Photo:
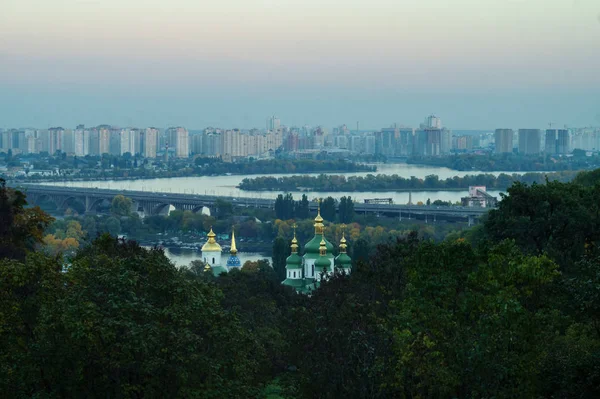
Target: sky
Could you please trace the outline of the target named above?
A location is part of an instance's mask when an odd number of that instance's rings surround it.
[[[359,126],[363,129],[376,129],[394,124],[416,126],[432,113],[441,117],[445,126],[460,129],[475,129],[559,126],[600,126],[600,0],[117,0],[0,0],[0,127],[38,127],[110,124],[122,126],[184,126],[195,130],[210,126],[230,128],[264,127],[268,115],[277,115],[285,125]]]

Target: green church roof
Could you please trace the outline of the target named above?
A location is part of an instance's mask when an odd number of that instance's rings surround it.
[[[293,269],[302,268],[302,258],[296,253],[292,253],[286,260],[286,268]]]
[[[335,259],[335,265],[339,267],[348,268],[350,268],[351,264],[351,258],[345,253],[340,253]]]
[[[333,244],[329,242],[326,238],[324,239],[323,234],[316,234],[304,247],[304,254],[314,254],[319,255],[320,243],[323,238],[326,244],[327,253],[329,254],[333,253],[334,248]]]
[[[316,260],[314,264],[315,268],[315,272],[319,271],[319,273],[323,271],[323,269],[329,270],[331,267],[331,263],[330,259],[326,256],[318,256],[320,257]]]

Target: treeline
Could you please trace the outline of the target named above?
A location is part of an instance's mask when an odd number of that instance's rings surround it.
[[[26,208],[23,194],[2,189],[0,198],[0,391],[7,397],[105,397],[290,398],[391,398],[400,397],[423,398],[595,398],[600,396],[600,204],[600,172],[582,175],[570,183],[551,182],[532,186],[516,183],[481,226],[437,244],[408,233],[401,239],[361,254],[350,275],[338,274],[326,279],[310,298],[280,284],[280,271],[260,261],[215,278],[196,262],[190,269],[176,269],[159,250],[145,250],[133,242],[120,242],[106,235],[80,249],[67,262],[41,252],[43,229],[51,220],[36,208]]]
[[[106,154],[102,156],[87,156],[83,158],[68,156],[64,153],[59,153],[56,157],[38,158],[33,162],[34,170],[47,169],[52,171],[52,175],[38,175],[25,170],[25,176],[19,177],[21,180],[50,181],[108,179],[144,179],[218,175],[231,174],[263,174],[334,172],[353,172],[376,171],[376,167],[341,159],[332,160],[320,159],[283,159],[253,160],[241,162],[223,162],[221,158],[211,157],[197,157],[195,161],[180,159],[173,159],[166,163],[163,159],[151,160],[133,156],[128,153],[122,156],[117,156]]]
[[[299,201],[295,201],[291,192],[284,195],[279,194],[276,199],[274,208],[277,219],[281,219],[285,220],[292,219],[304,219],[309,218],[309,202],[308,198],[304,193]],[[351,197],[342,196],[339,201],[330,196],[323,200],[320,206],[321,217],[330,222],[334,222],[338,220],[342,223],[351,223],[354,219],[354,202]]]
[[[396,174],[388,175],[383,174],[362,176],[327,175],[311,176],[296,175],[289,177],[276,177],[272,176],[251,178],[244,178],[238,188],[249,191],[256,190],[285,191],[307,190],[324,191],[380,191],[411,190],[415,191],[424,190],[447,190],[466,189],[470,186],[485,186],[490,190],[505,190],[517,181],[528,184],[539,183],[544,183],[546,179],[564,182],[569,181],[575,177],[578,172],[568,171],[569,172],[543,173],[526,173],[521,175],[515,174],[501,174],[497,176],[490,174],[468,175],[461,177],[456,176],[451,178],[441,179],[436,175],[428,175],[424,179],[415,177],[406,178]]]
[[[375,167],[340,159],[334,160],[296,159],[295,160],[281,159],[256,160],[249,162],[238,162],[234,163],[218,162],[214,162],[214,158],[197,158],[195,162],[197,173],[210,175],[214,174],[218,175],[227,173],[238,174],[258,174],[267,173],[271,174],[286,173],[303,173],[326,172],[349,172],[376,171]]]
[[[600,166],[600,157],[597,156],[587,157],[584,150],[573,150],[573,157],[563,157],[547,155],[491,154],[482,155],[480,154],[460,154],[436,157],[411,157],[406,162],[410,164],[415,164],[445,167],[455,170],[464,171],[476,170],[487,171],[518,171],[522,172],[545,171],[557,171],[580,170],[594,168]]]

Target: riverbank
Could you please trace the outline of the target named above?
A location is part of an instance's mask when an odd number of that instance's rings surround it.
[[[383,175],[383,174],[363,176],[324,175],[312,176],[298,175],[280,178],[269,176],[243,179],[238,188],[245,191],[272,191],[279,192],[283,191],[312,192],[328,191],[335,192],[408,192],[418,191],[423,192],[463,191],[472,186],[483,186],[491,190],[505,190],[516,182],[522,182],[528,184],[543,184],[547,180],[565,182],[571,181],[578,172],[567,172],[511,174],[501,174],[497,176],[490,174],[466,175],[462,177],[455,176],[451,178],[441,179],[436,175],[429,175],[422,179],[414,177],[407,178],[397,175]]]

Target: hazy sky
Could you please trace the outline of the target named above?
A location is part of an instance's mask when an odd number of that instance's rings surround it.
[[[451,128],[542,127],[549,122],[562,125],[600,125],[600,0],[27,0],[0,0],[0,127],[99,124],[205,127],[264,127],[267,116],[276,113],[286,125],[321,124],[331,127],[343,123],[369,128],[385,127],[395,122],[415,126],[432,112]]]

